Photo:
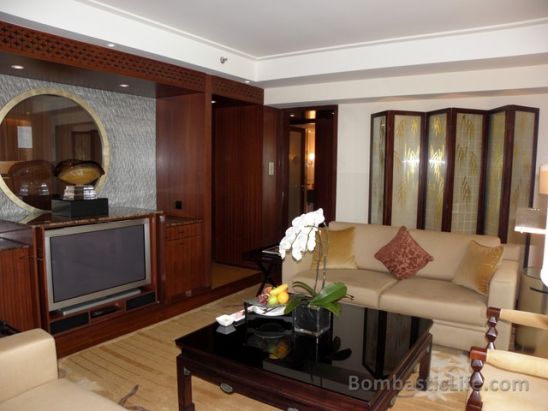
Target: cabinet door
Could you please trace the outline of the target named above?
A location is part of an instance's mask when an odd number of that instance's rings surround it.
[[[26,247],[0,251],[0,319],[5,321],[15,328],[21,331],[31,329],[39,326],[35,308],[37,300],[34,290],[34,286],[30,268],[30,249]]]
[[[165,287],[168,300],[179,297],[191,296],[194,290],[201,288],[205,286],[204,275],[204,261],[202,239],[201,234],[188,237],[169,239],[166,242],[166,282]]]

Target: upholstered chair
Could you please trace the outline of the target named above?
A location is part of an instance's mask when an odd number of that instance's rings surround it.
[[[496,325],[500,321],[548,330],[548,315],[538,314],[508,309],[489,308],[487,312],[489,328],[486,335],[488,343],[486,348],[472,347],[469,354],[473,372],[470,380],[471,392],[466,405],[466,411],[471,411],[541,410],[548,410],[548,359],[529,354],[525,354],[495,349],[497,333]],[[538,341],[538,348],[543,349],[548,341]]]
[[[121,406],[99,395],[84,389],[65,379],[58,379],[58,373],[55,340],[46,332],[40,329],[36,329],[0,338],[0,411],[47,411],[51,410],[60,411],[96,411],[125,410]]]

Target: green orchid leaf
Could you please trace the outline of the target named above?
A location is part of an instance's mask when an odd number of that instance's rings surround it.
[[[320,306],[328,310],[334,314],[334,315],[339,316],[341,312],[341,307],[339,303],[335,302],[328,302],[330,303],[325,303]]]
[[[286,306],[284,310],[284,314],[288,314],[292,312],[296,307],[308,301],[309,297],[306,296],[301,294],[296,294],[291,297]]]
[[[292,283],[293,288],[301,288],[308,292],[311,295],[309,296],[315,297],[317,293],[314,291],[312,287],[311,287],[307,284],[301,281],[296,281]]]
[[[325,286],[310,302],[310,303],[314,305],[321,306],[328,303],[335,302],[346,296],[347,292],[347,287],[343,282],[339,282]]]

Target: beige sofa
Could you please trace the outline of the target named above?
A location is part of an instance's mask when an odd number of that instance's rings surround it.
[[[0,339],[0,411],[65,411],[97,411],[126,410],[113,402],[94,393],[81,388],[67,380],[58,378],[57,358],[54,339],[47,333],[39,328]]]
[[[501,244],[498,237],[479,235],[472,235],[413,229],[408,230],[418,244],[435,258],[413,277],[398,281],[374,255],[382,247],[395,237],[399,227],[338,222],[331,222],[330,230],[339,230],[355,225],[353,249],[358,269],[328,269],[327,282],[343,281],[348,287],[348,292],[355,297],[352,303],[387,311],[433,319],[432,331],[434,343],[467,351],[472,345],[485,346],[486,314],[487,307],[514,308],[519,276],[520,246],[505,244],[502,259],[489,285],[489,292],[487,297],[451,281],[466,251],[471,240],[490,247]],[[311,269],[312,253],[306,253],[300,262],[294,261],[289,253],[284,261],[282,271],[283,283],[290,283],[297,279],[313,285],[315,270]],[[511,333],[511,325],[500,323],[497,349],[508,349]]]

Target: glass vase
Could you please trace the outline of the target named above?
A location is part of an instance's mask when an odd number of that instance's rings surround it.
[[[326,331],[330,329],[331,323],[331,312],[324,308],[302,304],[296,307],[293,311],[293,326],[296,333],[311,335],[316,337],[322,334]]]

